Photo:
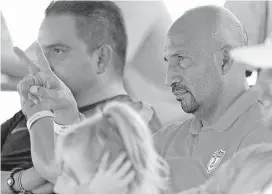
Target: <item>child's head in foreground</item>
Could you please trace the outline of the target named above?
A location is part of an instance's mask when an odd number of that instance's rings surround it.
[[[95,174],[101,159],[105,152],[110,152],[110,163],[114,161],[122,151],[128,154],[128,158],[132,164],[136,174],[136,177],[133,185],[130,185],[130,193],[150,193],[155,194],[167,187],[165,174],[168,175],[168,166],[159,156],[155,150],[153,143],[151,132],[139,114],[135,112],[132,108],[125,104],[117,102],[109,102],[102,110],[98,109],[94,115],[73,128],[69,134],[60,137],[57,143],[56,150],[56,156],[58,161],[61,165],[62,170],[55,187],[56,192],[61,193],[72,193],[73,186],[77,186],[89,182]]]

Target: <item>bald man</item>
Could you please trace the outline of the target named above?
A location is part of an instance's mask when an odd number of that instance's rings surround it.
[[[164,58],[168,67],[166,81],[168,85],[172,87],[172,92],[176,96],[176,100],[180,102],[182,109],[187,113],[193,114],[194,117],[184,122],[176,123],[165,128],[156,133],[154,137],[158,151],[169,163],[171,170],[171,183],[172,191],[169,193],[177,193],[196,186],[206,181],[216,170],[221,164],[232,156],[236,152],[243,148],[253,144],[264,142],[272,142],[272,134],[267,128],[263,120],[262,110],[263,106],[259,101],[259,89],[254,87],[250,89],[247,83],[245,75],[245,65],[236,63],[229,58],[229,51],[233,48],[247,45],[247,37],[243,27],[236,17],[229,11],[223,7],[209,6],[203,6],[186,11],[179,19],[174,22],[167,33],[165,40]]]

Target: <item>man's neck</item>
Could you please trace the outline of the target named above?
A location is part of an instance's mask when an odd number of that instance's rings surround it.
[[[106,99],[112,98],[119,95],[127,95],[127,93],[124,88],[122,84],[112,84],[107,87],[105,87],[98,89],[90,89],[80,93],[75,96],[75,98],[77,102],[78,108],[79,108],[96,103],[102,101]]]
[[[219,120],[221,116],[225,115],[224,114],[231,105],[234,104],[237,99],[249,89],[249,87],[247,83],[245,81],[244,85],[236,89],[235,91],[229,92],[231,90],[227,90],[222,93],[222,97],[219,102],[218,104],[220,104],[211,112],[213,112],[212,114],[205,118],[201,119],[203,127],[204,126],[210,126]]]

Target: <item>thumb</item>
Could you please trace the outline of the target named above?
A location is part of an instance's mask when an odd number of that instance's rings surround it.
[[[53,193],[53,191],[54,185],[52,183],[48,182],[44,184],[37,188],[32,191],[32,193],[37,194],[44,194]]]

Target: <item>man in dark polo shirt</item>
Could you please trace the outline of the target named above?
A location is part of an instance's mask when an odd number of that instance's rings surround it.
[[[87,1],[83,2],[69,1],[57,1],[50,4],[45,13],[45,18],[40,28],[38,40],[54,74],[69,88],[75,99],[80,112],[88,116],[94,108],[110,100],[115,100],[129,103],[142,114],[149,124],[153,131],[161,127],[161,125],[153,109],[139,102],[135,103],[127,94],[123,86],[123,78],[122,74],[125,61],[127,45],[127,38],[122,15],[118,7],[113,2],[103,2]],[[41,172],[46,172],[39,169],[43,164],[38,165],[32,164],[33,158],[38,158],[46,163],[46,156],[53,155],[54,139],[54,131],[41,123],[50,121],[45,118],[38,120],[33,124],[29,133],[26,126],[26,118],[30,118],[35,112],[26,110],[25,111],[24,102],[35,101],[34,93],[30,93],[29,88],[19,88],[19,92],[22,100],[22,107],[24,114],[20,111],[12,118],[1,126],[1,174],[2,182],[1,193],[11,193],[6,183],[13,169],[19,167],[23,169],[21,179],[23,188],[34,193],[52,193],[52,184],[48,184],[48,180],[52,182]],[[12,176],[15,182],[13,188],[18,191],[21,190],[18,181],[19,171]],[[43,84],[39,83],[40,89],[46,89]],[[66,113],[66,109],[62,109],[58,114]],[[35,109],[35,103],[30,106]],[[37,108],[36,112],[41,111],[42,109]]]

